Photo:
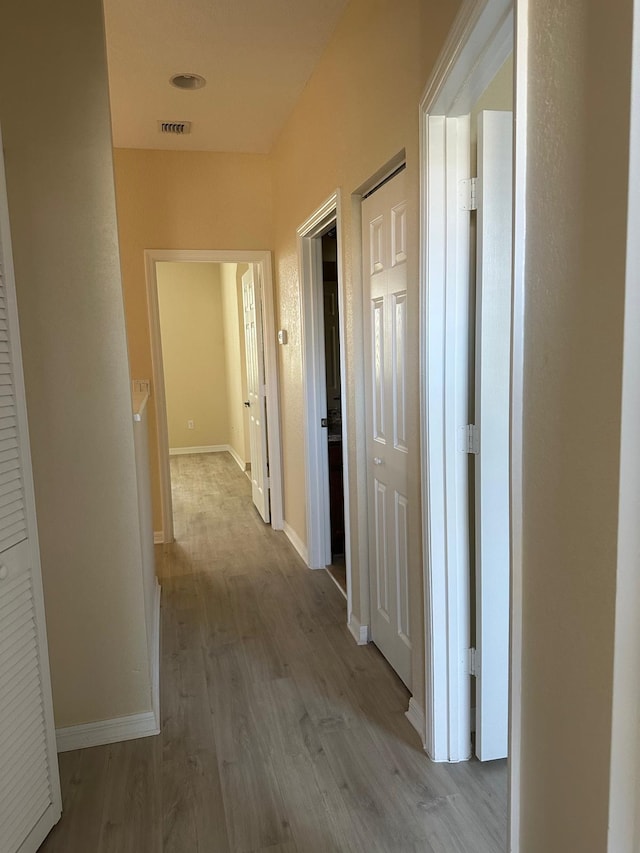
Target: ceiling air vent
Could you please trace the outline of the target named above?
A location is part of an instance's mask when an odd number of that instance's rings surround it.
[[[191,121],[185,121],[180,122],[174,121],[158,121],[158,127],[159,131],[164,134],[176,134],[180,135],[189,134],[191,131]]]

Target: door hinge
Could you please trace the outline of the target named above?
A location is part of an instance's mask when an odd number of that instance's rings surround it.
[[[270,489],[270,477],[266,477],[265,483],[265,487],[266,489]]]
[[[328,428],[328,418],[321,418],[321,428]]]
[[[459,181],[459,203],[460,209],[468,211],[477,210],[477,177],[472,178]]]
[[[468,665],[469,675],[473,677],[478,677],[479,673],[479,663],[476,649],[471,647],[468,651]]]
[[[480,449],[479,434],[479,428],[475,425],[471,424],[461,427],[460,428],[460,441],[459,448],[461,452],[471,454],[478,454]]]

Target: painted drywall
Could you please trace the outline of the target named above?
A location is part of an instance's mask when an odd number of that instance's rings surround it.
[[[272,248],[272,179],[267,156],[255,155],[115,149],[114,156],[119,233],[128,345],[132,376],[145,379],[152,376],[150,339],[144,263],[144,249],[268,250]],[[153,394],[149,411],[152,489],[154,508],[154,529],[159,532],[162,528],[155,401]]]
[[[68,726],[151,710],[151,697],[146,638],[131,399],[118,251],[104,37],[101,0],[62,0],[55,4],[3,4],[0,10],[0,119],[3,133],[36,495],[56,725]]]
[[[169,443],[170,450],[229,444],[228,397],[225,340],[220,265],[211,263],[186,263],[158,262],[156,268]],[[188,427],[188,421],[193,421],[193,430]]]
[[[368,561],[366,538],[358,539],[357,530],[366,531],[366,475],[364,433],[364,386],[359,204],[352,204],[351,195],[402,150],[406,150],[409,224],[408,243],[409,318],[408,399],[412,405],[408,415],[409,455],[409,526],[413,648],[413,682],[415,698],[424,696],[421,527],[418,418],[418,103],[458,7],[454,0],[436,3],[402,0],[352,0],[278,141],[273,151],[276,266],[279,326],[288,331],[288,346],[278,347],[281,396],[285,518],[300,539],[306,543],[306,512],[304,466],[302,361],[296,229],[338,188],[342,191],[342,223],[340,235],[344,266],[347,385],[346,389],[349,454],[353,612],[362,625],[369,623],[368,587],[361,569]]]
[[[220,265],[220,280],[223,318],[227,398],[226,403],[228,422],[228,443],[245,465],[250,461],[248,418],[248,409],[243,405],[247,398],[246,365],[241,279],[241,275],[247,268],[246,264],[225,263]]]
[[[521,853],[602,853],[607,850],[607,836],[617,542],[623,313],[629,136],[631,0],[557,2],[541,0],[528,4],[528,154],[525,310],[522,731],[521,820]]]

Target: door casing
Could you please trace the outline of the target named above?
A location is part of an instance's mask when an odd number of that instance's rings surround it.
[[[345,553],[347,588],[347,607],[350,615],[352,606],[351,544],[349,498],[349,439],[346,392],[347,387],[344,282],[341,233],[342,219],[340,190],[336,190],[297,230],[301,316],[301,332],[303,364],[306,504],[307,514],[307,564],[311,569],[325,568],[331,561],[330,540],[329,479],[326,431],[320,425],[321,419],[327,417],[326,405],[322,283],[321,235],[335,223],[337,238],[338,294],[342,424],[344,513],[345,517]]]
[[[155,398],[160,479],[162,519],[162,532],[156,532],[156,542],[172,543],[174,536],[166,400],[161,342],[156,267],[157,262],[192,263],[247,263],[254,264],[260,277],[264,333],[265,374],[271,502],[271,526],[278,530],[283,529],[282,471],[278,379],[277,370],[275,316],[271,251],[178,250],[148,249],[144,251],[148,310],[151,344],[153,389]]]

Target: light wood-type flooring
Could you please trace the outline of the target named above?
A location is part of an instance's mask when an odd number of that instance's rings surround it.
[[[373,645],[358,648],[347,630],[345,600],[327,573],[308,571],[283,535],[264,525],[251,504],[249,482],[227,453],[172,458],[177,542],[157,548],[162,590],[162,735],[60,755],[64,816],[40,850],[50,853],[354,853],[501,853],[506,850],[506,764],[435,765],[423,754],[419,739],[404,715],[410,695]]]

